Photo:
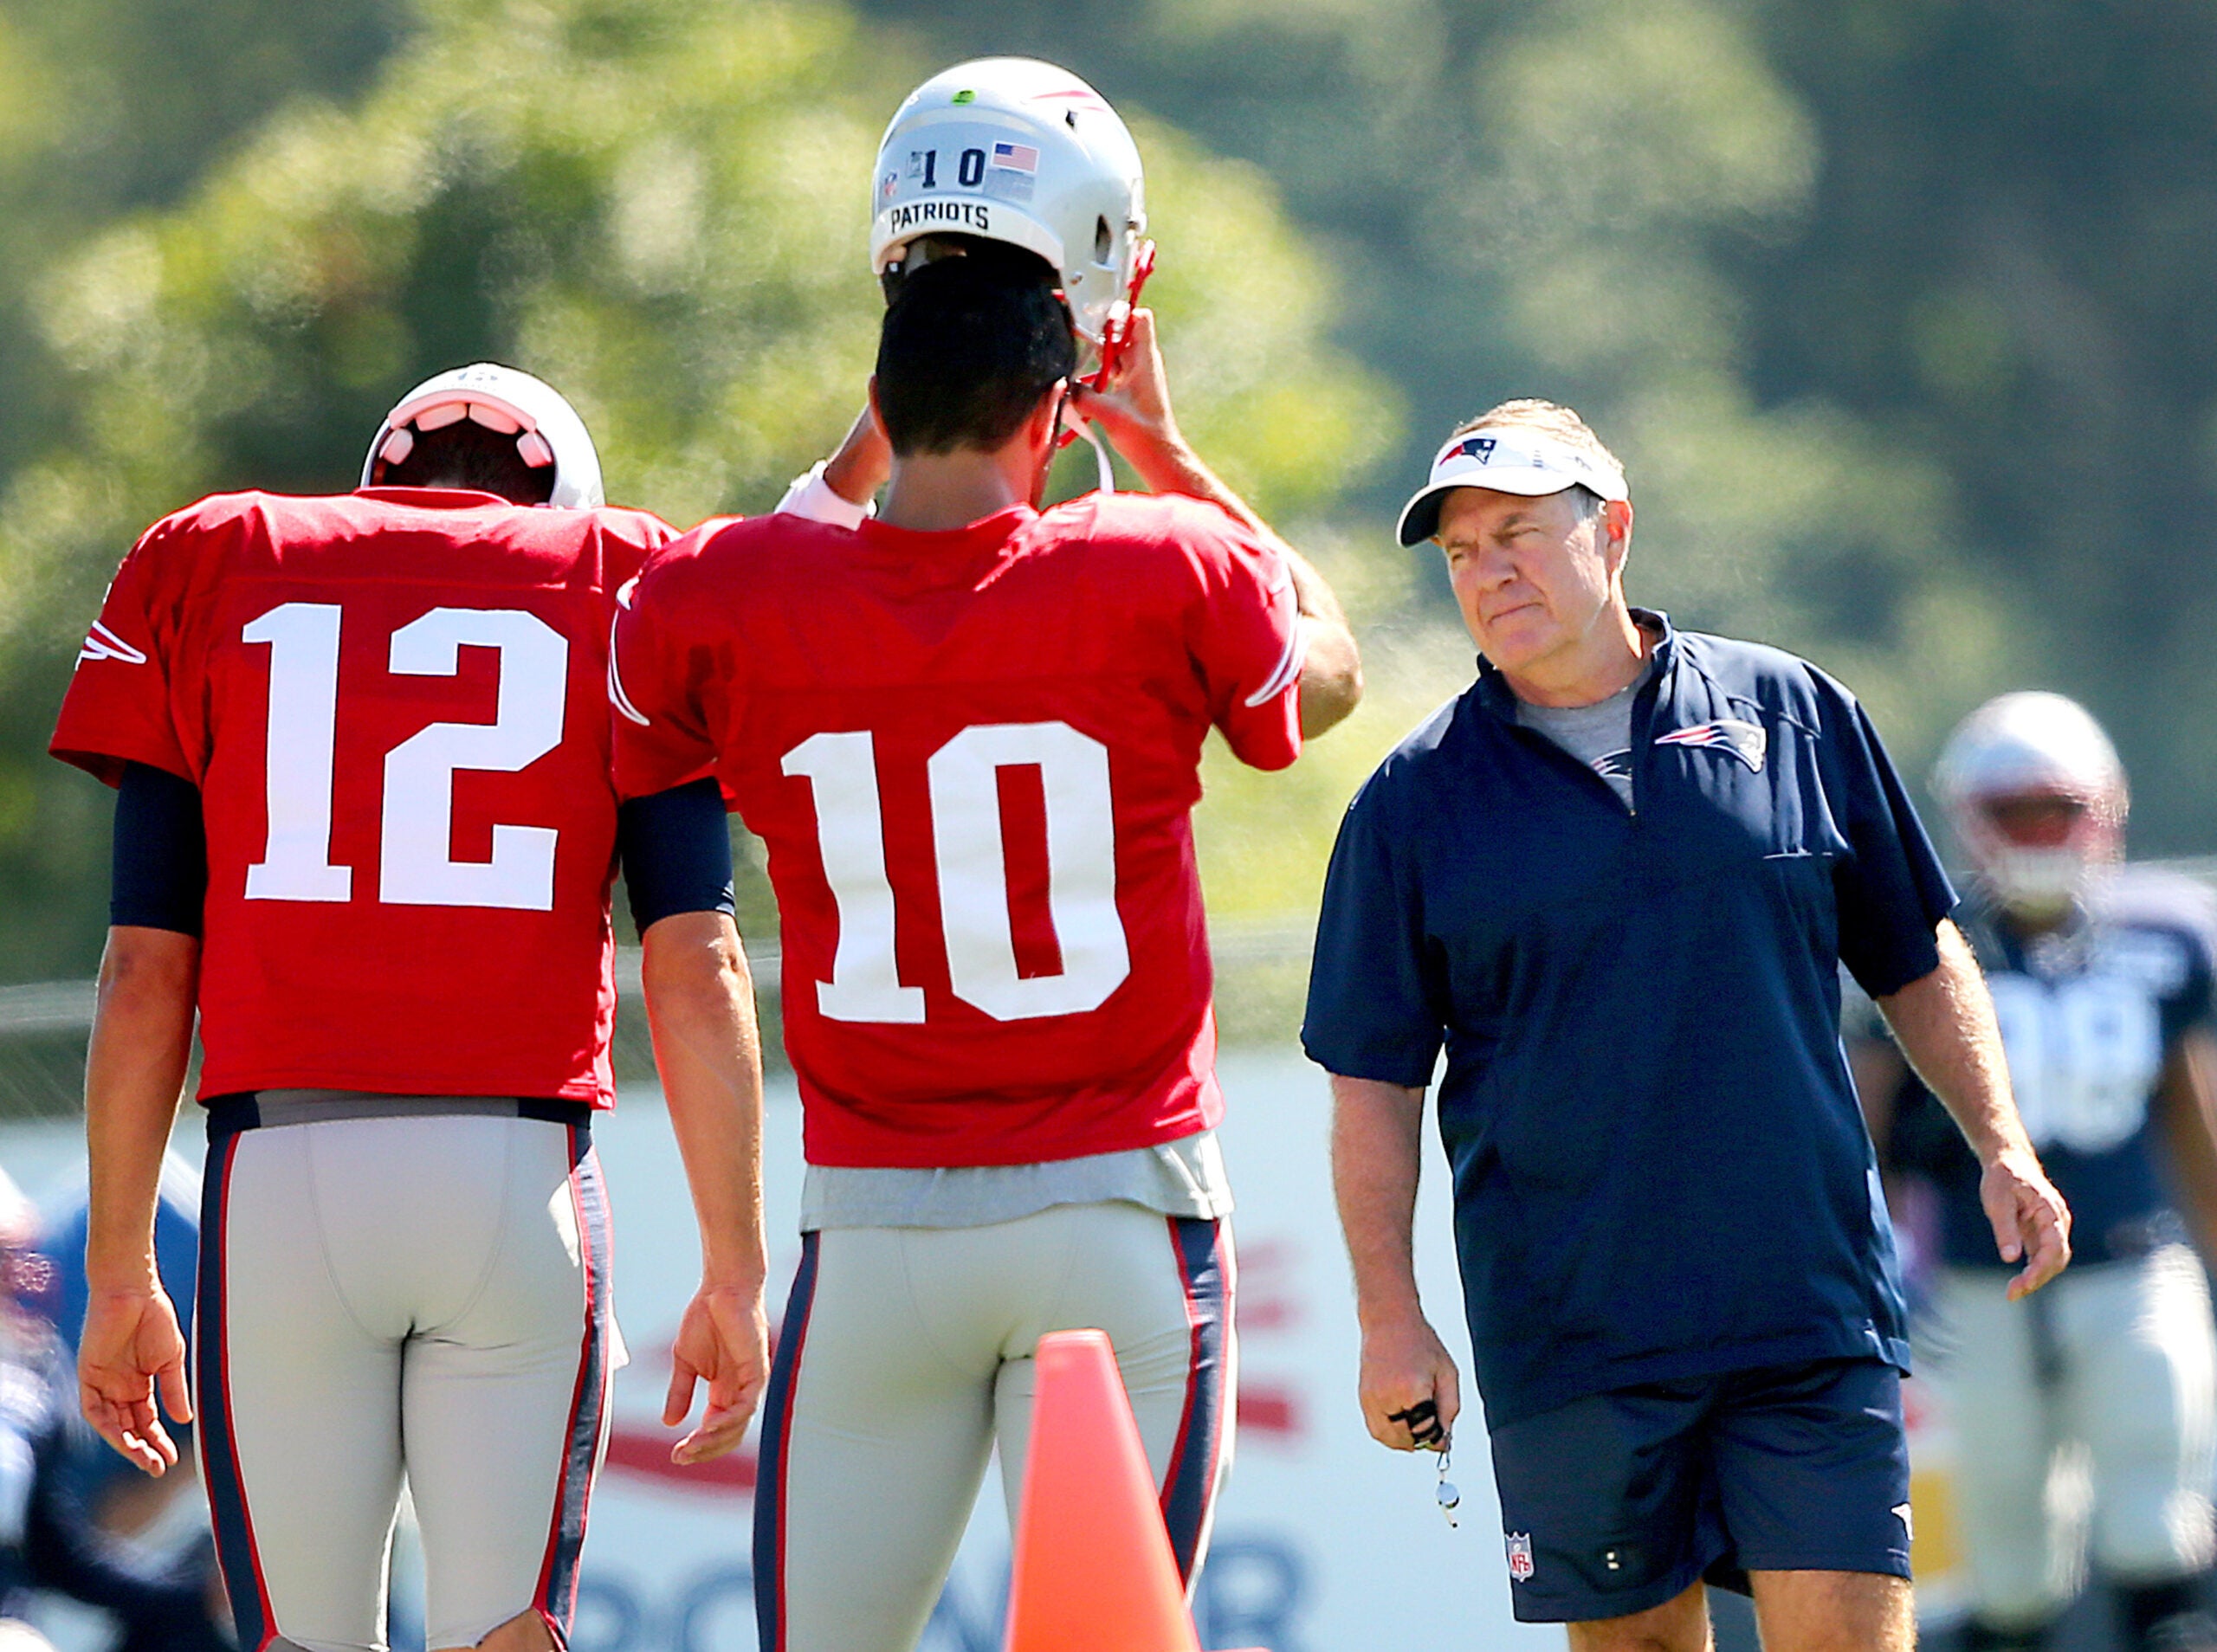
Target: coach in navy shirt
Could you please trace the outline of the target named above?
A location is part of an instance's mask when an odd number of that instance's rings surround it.
[[[1955,897],[1866,714],[1838,682],[1777,649],[1686,632],[1626,603],[1621,581],[1633,517],[1620,467],[1574,413],[1548,403],[1508,403],[1456,433],[1401,519],[1402,542],[1439,541],[1464,619],[1483,655],[1477,681],[1401,745],[1363,786],[1344,820],[1325,890],[1303,1042],[1335,1079],[1335,1183],[1354,1268],[1363,1337],[1361,1398],[1372,1433],[1395,1448],[1441,1444],[1458,1407],[1456,1369],[1419,1306],[1410,1250],[1423,1097],[1445,1045],[1438,1120],[1451,1165],[1466,1310],[1495,1459],[1516,1616],[1569,1623],[1574,1649],[1701,1649],[1709,1636],[1703,1579],[1752,1589],[1769,1652],[1910,1646],[1908,1480],[1897,1383],[1907,1357],[1891,1229],[1838,1035],[1839,965],[1871,993],[1984,1165],[1984,1204],[2021,1296],[2068,1260],[2068,1217],[2017,1121],[1989,1001],[1949,912]]]

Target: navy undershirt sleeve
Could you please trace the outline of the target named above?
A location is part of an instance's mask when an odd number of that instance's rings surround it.
[[[661,918],[688,912],[734,912],[734,907],[733,863],[726,810],[717,780],[708,778],[624,803],[618,811],[618,848],[633,920],[641,934]]]
[[[113,826],[110,924],[148,927],[199,936],[208,879],[206,837],[199,790],[191,781],[147,764],[127,762],[118,786]]]

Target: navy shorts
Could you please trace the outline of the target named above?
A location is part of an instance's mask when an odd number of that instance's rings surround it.
[[[1490,1445],[1502,1508],[1515,1617],[1523,1622],[1579,1622],[1620,1617],[1667,1603],[1699,1579],[1745,1592],[1749,1571],[1837,1570],[1910,1577],[1909,1470],[1897,1371],[1877,1360],[1833,1360],[1634,1386],[1596,1394],[1494,1430]]]

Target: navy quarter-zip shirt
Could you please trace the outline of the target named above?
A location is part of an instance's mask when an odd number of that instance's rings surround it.
[[[1673,629],[1645,611],[1657,666],[1632,707],[1632,808],[1598,775],[1516,720],[1514,694],[1492,666],[1386,758],[1349,805],[1328,874],[1302,1036],[1309,1056],[1333,1074],[1423,1088],[1446,1050],[1437,1108],[1453,1177],[1458,1247],[1479,1388],[1493,1425],[1634,1384],[1847,1356],[1908,1366],[1902,1293],[1873,1155],[1839,1040],[1839,965],[1875,997],[1892,993],[1937,967],[1936,929],[1955,894],[1865,713],[1847,690],[1812,665],[1771,648]]]

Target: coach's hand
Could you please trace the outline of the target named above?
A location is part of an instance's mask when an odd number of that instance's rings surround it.
[[[1451,1434],[1459,1411],[1459,1377],[1451,1356],[1429,1324],[1419,1313],[1364,1328],[1358,1388],[1366,1423],[1374,1438],[1395,1450],[1437,1449]],[[1434,1436],[1419,1406],[1432,1405],[1438,1432]]]
[[[1992,1225],[2001,1260],[2013,1264],[2022,1259],[2024,1267],[2009,1282],[2006,1293],[2011,1301],[2023,1298],[2056,1277],[2070,1262],[2071,1212],[2029,1148],[2008,1148],[1998,1152],[1983,1170],[1980,1191],[1981,1203]]]
[[[665,1427],[680,1426],[690,1410],[696,1382],[707,1383],[707,1404],[700,1424],[673,1447],[672,1461],[682,1467],[725,1455],[739,1444],[766,1389],[769,1365],[767,1323],[762,1289],[735,1287],[711,1287],[704,1284],[686,1308],[672,1351],[673,1371],[663,1418]]]
[[[80,1342],[78,1369],[81,1413],[97,1433],[128,1461],[151,1475],[159,1476],[178,1460],[178,1451],[160,1419],[162,1409],[180,1424],[192,1421],[184,1365],[186,1348],[171,1302],[158,1286],[149,1290],[105,1292],[91,1296]]]

